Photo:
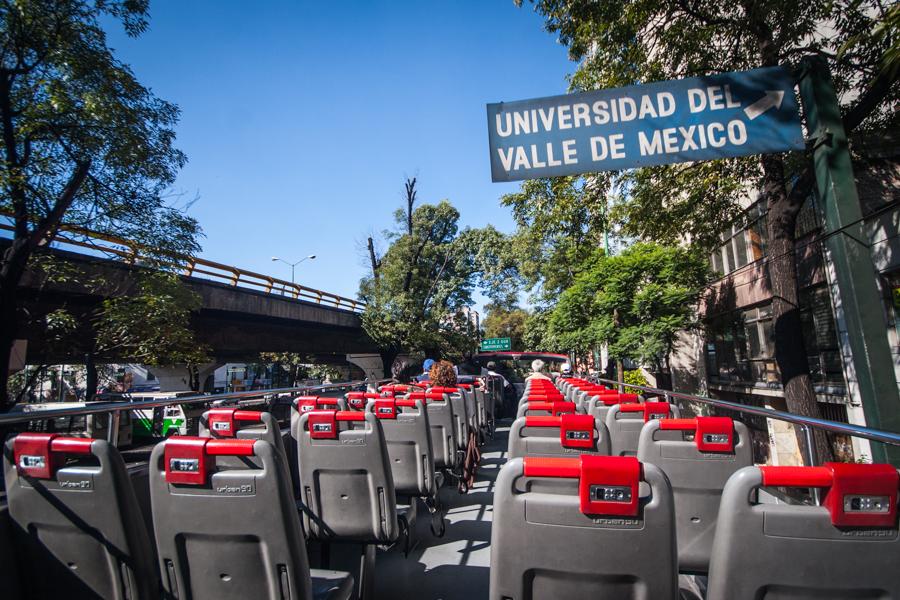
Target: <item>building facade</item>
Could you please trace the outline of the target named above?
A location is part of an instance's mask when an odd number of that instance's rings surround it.
[[[764,201],[754,201],[748,207],[743,224],[721,233],[722,244],[710,255],[710,266],[719,275],[710,287],[700,308],[703,326],[699,333],[683,335],[673,360],[673,385],[675,390],[704,393],[712,397],[787,410],[774,353],[774,332],[771,307],[772,297],[768,271]],[[795,246],[800,290],[800,315],[811,377],[823,418],[865,425],[867,420],[856,387],[832,265],[822,241],[823,221],[819,197],[814,193],[807,198],[798,217]],[[868,247],[880,286],[885,330],[894,358],[895,379],[900,382],[900,194],[900,154],[896,134],[853,141],[854,169],[867,239],[858,241]],[[800,464],[800,458],[794,431],[788,424],[758,419],[751,421],[757,458],[775,464]],[[866,441],[836,436],[833,446],[842,458],[860,460],[872,458]]]

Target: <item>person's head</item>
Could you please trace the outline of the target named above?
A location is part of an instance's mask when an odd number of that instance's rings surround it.
[[[428,358],[423,362],[423,373],[429,373],[431,368],[435,363],[436,362],[432,359]]]
[[[545,365],[544,361],[540,359],[535,359],[531,364],[531,368],[534,373],[539,373],[544,369]]]
[[[561,373],[566,375],[571,374],[572,370],[571,364],[567,362],[562,364],[561,369]]]
[[[416,377],[419,374],[417,368],[416,370],[415,365],[408,365],[401,369],[395,377],[396,382],[402,384],[408,384],[412,382]]]
[[[493,361],[489,361],[486,366],[487,369],[492,371],[496,370],[496,363]]]
[[[431,382],[434,386],[453,387],[457,385],[457,377],[452,362],[441,360],[432,364],[429,371],[429,375]]]

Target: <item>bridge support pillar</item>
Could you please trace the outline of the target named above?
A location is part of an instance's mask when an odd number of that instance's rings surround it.
[[[374,353],[370,354],[347,354],[347,361],[357,366],[364,371],[366,378],[374,380],[379,379],[384,379],[385,377],[382,361],[380,354]]]
[[[157,367],[153,367],[150,369],[156,377],[160,384],[160,391],[165,392],[188,391],[192,390],[191,383],[191,373],[187,365],[173,365],[175,366]],[[209,376],[213,374],[223,363],[211,362],[197,365],[197,379],[200,387],[199,391],[209,391],[204,389],[204,384]]]

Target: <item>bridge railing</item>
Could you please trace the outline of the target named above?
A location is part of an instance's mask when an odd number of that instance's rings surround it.
[[[271,294],[333,307],[354,312],[360,312],[366,307],[364,302],[251,271],[197,257],[179,255],[173,256],[168,266],[179,268],[184,276],[210,280],[236,287],[242,287]],[[63,227],[61,232],[55,236],[53,242],[57,244],[101,253],[111,258],[130,264],[141,264],[142,260],[141,248],[132,242],[109,235],[72,228]],[[6,223],[0,223],[0,230],[13,231],[13,227]],[[74,233],[76,235],[68,235],[62,231]]]

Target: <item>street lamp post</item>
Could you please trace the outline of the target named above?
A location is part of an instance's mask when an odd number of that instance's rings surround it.
[[[309,255],[293,263],[275,256],[271,257],[271,261],[279,261],[289,265],[291,268],[291,282],[293,285],[294,281],[295,267],[306,260],[315,259],[317,255]]]

